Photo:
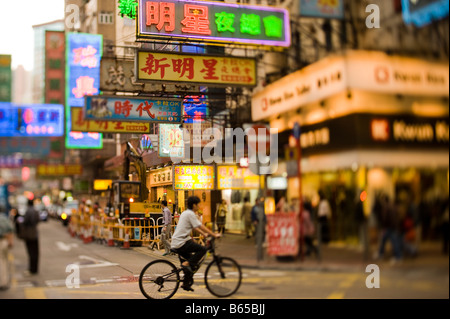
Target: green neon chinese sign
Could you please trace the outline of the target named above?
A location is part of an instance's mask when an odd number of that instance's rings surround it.
[[[288,47],[290,43],[289,15],[286,9],[272,7],[241,5],[219,2],[175,0],[138,0],[138,38],[153,38],[157,37],[172,38],[176,37],[197,39],[204,41],[279,46]]]
[[[136,8],[138,4],[136,1],[137,0],[119,0],[119,7],[118,5],[119,11],[119,15],[122,17],[126,16],[131,19],[135,19],[136,15]]]

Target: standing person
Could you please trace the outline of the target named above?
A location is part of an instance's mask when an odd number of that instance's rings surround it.
[[[256,233],[256,243],[258,243],[258,239],[260,235],[262,244],[265,240],[265,234],[266,216],[264,212],[264,210],[262,206],[263,204],[263,199],[257,198],[256,197],[255,204],[252,209],[251,214],[252,221],[254,225]]]
[[[308,204],[306,202],[303,204],[302,219],[302,228],[303,238],[306,245],[306,250],[305,255],[310,257],[311,253],[315,253],[315,257],[319,258],[319,255],[317,247],[315,247],[313,242],[314,240],[315,229],[314,224],[311,218],[311,215]]]
[[[324,192],[323,191],[319,191],[319,195],[320,201],[318,205],[318,208],[317,215],[319,223],[321,238],[321,242],[326,244],[329,243],[330,239],[330,231],[329,220],[331,217],[331,208],[329,203],[325,196]]]
[[[187,201],[187,207],[189,208],[182,213],[172,238],[172,242],[171,246],[172,250],[187,260],[182,263],[182,265],[184,272],[184,279],[182,287],[184,290],[193,291],[191,287],[193,283],[193,270],[197,267],[200,260],[207,253],[207,248],[196,243],[191,237],[192,230],[197,230],[204,234],[208,234],[216,238],[220,238],[220,234],[214,233],[201,223],[196,214],[199,209],[199,203],[202,201],[196,196],[190,196]]]
[[[380,259],[384,257],[385,246],[387,241],[390,241],[393,249],[394,257],[394,262],[398,261],[402,258],[400,236],[399,230],[400,222],[397,207],[392,203],[387,195],[382,195],[380,205],[381,206],[380,217],[381,237],[378,254],[378,258]]]
[[[37,226],[39,222],[39,214],[35,208],[34,209],[33,200],[28,200],[28,207],[25,213],[22,228],[23,226],[23,237],[25,241],[28,255],[29,259],[29,268],[28,270],[30,274],[38,274],[39,251],[38,232]]]
[[[13,239],[14,227],[11,221],[0,208],[0,290],[5,290],[9,288],[10,280],[11,279],[10,266],[8,259],[9,250],[13,245]]]
[[[246,237],[247,239],[252,237],[253,235],[253,226],[252,222],[251,213],[253,207],[250,202],[250,198],[246,197],[244,199],[244,205],[243,205],[241,218],[243,218],[245,227]]]
[[[216,225],[217,223],[219,233],[224,234],[225,232],[226,217],[228,210],[227,203],[225,199],[224,198],[216,211]]]
[[[168,201],[164,200],[161,203],[162,210],[163,216],[163,221],[164,225],[162,230],[161,237],[165,250],[165,254],[164,252],[163,256],[169,255],[170,253],[170,243],[169,241],[171,233],[172,216],[170,211],[168,207],[167,206],[167,202]]]

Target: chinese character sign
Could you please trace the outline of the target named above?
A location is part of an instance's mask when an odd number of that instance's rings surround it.
[[[210,165],[174,165],[173,168],[174,186],[174,190],[193,190],[198,189],[213,190],[215,187],[215,181],[214,166]]]
[[[235,43],[288,47],[290,43],[289,15],[286,9],[272,7],[241,5],[218,2],[175,0],[139,0],[138,31],[138,37],[149,37],[153,36],[172,37],[192,38],[218,42]]]
[[[67,48],[68,86],[68,106],[72,107],[76,106],[80,107],[84,105],[84,95],[95,95],[99,94],[100,72],[100,64],[102,53],[103,40],[101,35],[73,33],[67,34]]]
[[[99,94],[100,80],[100,64],[103,46],[103,40],[102,35],[78,33],[67,33],[66,36],[66,124],[66,148],[72,149],[83,148],[102,148],[103,146],[101,133],[95,132],[84,133],[71,130],[71,115],[70,108],[84,106],[84,97],[86,96]]]
[[[256,63],[254,59],[237,57],[190,55],[139,51],[137,59],[137,73],[139,81],[172,82],[184,82],[204,84],[214,84],[232,86],[256,86]]]
[[[299,221],[298,216],[294,213],[282,213],[284,214],[267,215],[267,234],[268,244],[267,253],[271,256],[297,256],[299,249]]]
[[[179,124],[159,124],[159,144],[158,142],[159,156],[161,157],[184,158],[184,147],[183,130]]]
[[[88,120],[119,121],[157,122],[166,122],[181,123],[183,115],[182,112],[182,104],[181,100],[158,98],[151,98],[147,99],[141,98],[130,98],[110,96],[86,96],[86,101],[84,117]]]
[[[148,133],[150,130],[150,124],[148,123],[131,122],[121,121],[112,121],[90,120],[85,120],[84,115],[83,108],[71,107],[72,128],[74,131],[85,132],[92,132],[92,131],[104,133],[134,133],[139,134]]]

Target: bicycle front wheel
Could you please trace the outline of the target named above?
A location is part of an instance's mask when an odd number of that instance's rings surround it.
[[[169,261],[165,260],[155,260],[146,265],[141,272],[139,279],[139,286],[142,293],[147,299],[169,299],[175,294],[178,289],[180,282],[180,275],[175,265]]]
[[[218,297],[226,297],[230,296],[236,292],[239,288],[242,280],[242,274],[241,269],[239,265],[234,259],[227,257],[219,257],[211,262],[207,267],[205,271],[205,284],[208,290],[214,295]]]

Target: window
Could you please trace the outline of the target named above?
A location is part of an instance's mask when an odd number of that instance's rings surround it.
[[[61,59],[49,59],[49,69],[61,69]]]
[[[50,89],[53,90],[60,90],[60,80],[58,79],[50,79]]]
[[[101,12],[99,15],[99,24],[113,24],[113,13],[111,12]]]

